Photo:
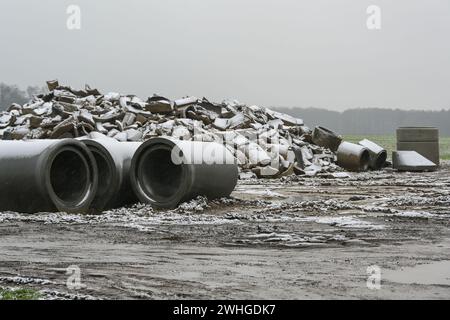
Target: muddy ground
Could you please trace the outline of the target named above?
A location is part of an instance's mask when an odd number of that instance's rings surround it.
[[[357,299],[450,298],[450,164],[446,163],[440,171],[431,173],[398,173],[388,169],[382,172],[352,174],[346,178],[334,178],[326,174],[319,177],[295,177],[279,180],[241,181],[230,199],[223,199],[209,202],[200,198],[172,211],[157,211],[142,205],[111,211],[99,216],[84,216],[48,213],[29,215],[6,212],[0,213],[0,288],[33,288],[40,291],[45,299],[69,299],[301,299],[344,298]],[[67,268],[72,265],[79,266],[82,288],[67,287]],[[370,268],[382,271],[379,290],[376,281],[367,281]]]

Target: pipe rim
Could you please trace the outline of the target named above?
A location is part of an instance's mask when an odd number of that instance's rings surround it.
[[[118,191],[120,187],[121,183],[121,171],[117,167],[115,162],[110,152],[100,143],[94,140],[81,140],[81,142],[85,144],[94,157],[95,162],[97,166],[97,177],[98,175],[97,188],[94,197],[90,205],[91,208],[97,211],[102,211],[108,208],[108,204],[111,202],[112,198]],[[105,183],[106,188],[104,190],[103,195],[99,193],[102,187],[101,175],[100,173],[102,169],[97,160],[96,155],[100,156],[106,163],[107,167],[107,175],[108,179]]]
[[[49,196],[51,201],[58,211],[71,213],[83,213],[87,211],[95,195],[97,186],[97,169],[94,158],[89,150],[81,143],[72,139],[64,139],[59,143],[57,143],[47,156],[46,165],[42,171],[45,190]],[[60,198],[55,191],[51,180],[52,172],[51,174],[52,167],[55,161],[63,152],[72,152],[78,156],[84,167],[86,175],[86,182],[80,195],[77,199],[67,201]]]
[[[364,150],[362,150],[359,156],[360,160],[360,165],[358,171],[366,171],[369,169],[370,163],[370,154],[369,150],[364,148]]]
[[[373,167],[377,170],[383,168],[385,163],[386,163],[387,159],[387,151],[385,150],[381,150],[376,156],[374,160]]]
[[[152,187],[149,187],[149,182],[145,180],[145,174],[144,172],[145,162],[152,152],[156,152],[160,150],[166,151],[170,153],[176,145],[176,143],[170,139],[160,138],[155,138],[143,143],[138,149],[133,157],[130,170],[131,174],[132,187],[140,201],[151,204],[153,206],[159,208],[175,208],[187,195],[192,184],[193,167],[184,163],[179,165],[181,171],[179,175],[180,177],[180,182],[170,196],[162,196],[151,191]]]

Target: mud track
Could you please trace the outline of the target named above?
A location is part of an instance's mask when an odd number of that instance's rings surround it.
[[[157,211],[142,205],[111,211],[99,216],[85,216],[47,213],[28,215],[6,212],[0,213],[0,288],[25,287],[39,289],[45,298],[66,299],[116,299],[120,298],[143,299],[216,299],[388,298],[450,298],[450,167],[448,163],[436,173],[397,173],[390,170],[374,173],[351,174],[350,178],[333,178],[329,176],[287,178],[280,180],[241,181],[231,198],[210,202],[200,198],[172,211]],[[66,268],[72,265],[80,267],[83,289],[71,290],[66,285]],[[374,265],[381,269],[381,289],[371,291],[367,286],[367,267]]]

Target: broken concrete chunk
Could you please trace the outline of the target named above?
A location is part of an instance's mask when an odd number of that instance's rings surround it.
[[[258,144],[254,143],[249,143],[244,147],[245,149],[245,154],[249,160],[249,163],[256,166],[259,165],[265,166],[271,163],[271,158]]]
[[[349,178],[351,177],[349,173],[345,172],[333,172],[335,173],[330,173],[330,176],[333,178],[338,178],[342,179]]]
[[[267,166],[263,167],[257,167],[252,169],[253,172],[260,178],[269,178],[277,176],[279,174],[279,170],[270,166]]]
[[[122,122],[124,126],[128,126],[132,125],[135,121],[136,119],[136,115],[133,113],[127,112],[129,113],[126,113],[122,121]]]
[[[52,91],[59,87],[59,85],[58,80],[49,80],[51,81],[47,81],[47,86],[49,91]]]
[[[20,140],[24,138],[29,134],[30,130],[26,127],[16,127],[16,128],[4,132],[3,135],[3,139],[6,140]]]
[[[109,93],[107,93],[104,97],[104,99],[111,102],[115,102],[119,101],[120,97],[120,94],[119,93],[111,92]]]
[[[118,141],[123,142],[124,142],[128,140],[128,136],[126,132],[120,132],[118,133],[112,137]]]
[[[283,128],[283,121],[279,119],[273,119],[275,120],[271,120],[266,123],[268,124],[270,128],[276,129],[278,130]]]
[[[239,179],[242,180],[246,180],[253,179],[257,178],[257,176],[254,172],[248,171],[243,172],[239,173]]]
[[[272,117],[278,119],[282,121],[284,125],[291,126],[301,126],[304,124],[302,119],[298,119],[293,117],[289,115],[267,109],[268,112],[267,113]]]
[[[304,168],[305,175],[309,176],[313,176],[322,171],[322,167],[318,165],[314,164],[312,164]]]
[[[198,102],[198,98],[194,97],[185,97],[187,98],[182,98],[174,101],[175,106],[178,108],[187,106],[197,104]]]
[[[393,163],[393,168],[402,171],[432,171],[436,170],[438,166],[434,163],[415,151],[393,151],[392,157]]]
[[[64,137],[68,137],[68,135],[67,134],[72,132],[75,128],[74,119],[75,118],[71,117],[63,121],[56,126],[55,126],[51,135],[50,136],[51,139],[60,139]]]
[[[125,132],[127,136],[127,140],[137,142],[141,140],[143,133],[139,131],[134,129],[129,129],[125,131]]]
[[[41,117],[33,116],[32,115],[29,119],[29,123],[31,128],[39,128],[43,120]]]
[[[95,122],[91,113],[86,110],[82,110],[78,116],[80,120],[90,124],[90,125],[95,126]]]
[[[154,96],[148,99],[147,102],[146,107],[145,107],[147,111],[149,111],[153,113],[160,113],[164,114],[166,113],[170,113],[174,111],[174,104],[168,99],[160,96],[154,95]]]
[[[339,146],[342,141],[342,137],[339,136],[332,131],[326,128],[319,126],[315,128],[313,133],[312,140],[315,144],[322,147],[327,148],[334,152],[336,152]]]
[[[173,129],[172,136],[174,138],[182,140],[190,140],[191,138],[191,134],[189,130],[183,126],[177,126]]]
[[[233,117],[229,119],[229,124],[228,128],[233,129],[241,128],[245,127],[250,123],[250,119],[246,118],[244,114],[242,113],[238,113]]]
[[[216,118],[213,124],[214,128],[225,131],[226,130],[229,128],[230,124],[229,119],[221,118]]]

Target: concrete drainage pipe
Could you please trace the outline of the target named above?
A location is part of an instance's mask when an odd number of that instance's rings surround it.
[[[85,145],[74,139],[57,140],[5,141],[0,141],[0,211],[6,210],[26,213],[33,213],[47,211],[51,212],[58,211],[72,213],[83,213],[87,212],[96,192],[97,186],[97,168],[92,155]]]
[[[91,204],[91,209],[96,212],[101,212],[105,210],[116,208],[126,205],[136,203],[139,201],[132,189],[130,179],[130,171],[131,160],[135,152],[142,143],[136,142],[118,142],[117,140],[104,136],[93,139],[83,138],[80,139],[89,149],[92,153],[98,168],[98,185],[97,192]]]
[[[142,144],[136,152],[131,164],[131,177],[132,185],[141,202],[148,203],[157,208],[174,208],[182,202],[187,201],[200,195],[205,196],[211,199],[229,196],[236,186],[238,175],[238,167],[232,154],[221,144],[209,142],[191,141],[183,141],[160,137],[152,139]]]
[[[368,149],[370,156],[370,161],[369,165],[371,169],[375,170],[379,170],[383,168],[385,166],[387,158],[387,151],[382,147],[367,139],[361,140],[358,144]]]
[[[337,164],[345,169],[352,171],[365,171],[369,168],[370,158],[370,154],[367,148],[353,143],[346,142],[342,142],[337,150]]]

